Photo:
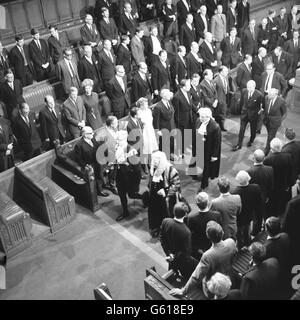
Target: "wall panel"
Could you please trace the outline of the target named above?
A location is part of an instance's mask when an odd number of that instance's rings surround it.
[[[65,21],[73,19],[72,18],[72,12],[69,0],[56,0],[57,4],[59,17],[61,22]]]
[[[46,0],[41,0],[41,3],[44,16],[46,24],[48,25],[57,23],[59,20],[59,18],[57,10],[56,1],[50,0],[52,1]]]
[[[11,4],[11,8],[10,6],[11,11],[12,19],[14,23],[15,30],[14,30],[17,34],[22,33],[24,33],[29,30],[27,29],[29,28],[28,21],[23,1],[22,2],[18,2]]]
[[[30,29],[33,28],[39,28],[43,27],[44,23],[42,8],[39,0],[28,0],[30,1],[25,1],[24,3],[26,7],[28,22]]]

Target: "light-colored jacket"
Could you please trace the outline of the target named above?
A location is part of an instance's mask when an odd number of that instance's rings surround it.
[[[211,32],[216,40],[216,41],[220,42],[225,38],[226,34],[226,17],[224,14],[218,15],[220,14],[214,14],[216,15],[212,16],[211,23]]]

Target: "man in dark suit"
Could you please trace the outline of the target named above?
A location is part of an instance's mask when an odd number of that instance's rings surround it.
[[[263,300],[272,300],[278,293],[278,285],[280,274],[280,267],[278,262],[276,258],[270,258],[265,261],[265,248],[262,243],[256,242],[250,246],[250,251],[253,260],[253,264],[243,277],[242,280],[240,289],[242,294],[243,299],[250,300],[256,299]]]
[[[211,109],[214,117],[214,114],[218,104],[218,100],[217,91],[215,87],[215,85],[213,81],[213,74],[211,69],[205,69],[203,73],[204,79],[200,82],[200,87],[202,91],[203,103],[203,107],[207,107]]]
[[[10,63],[9,59],[8,52],[3,46],[0,40],[0,84],[4,82],[5,82],[5,75],[10,67]]]
[[[271,205],[271,209],[272,215],[281,217],[284,214],[287,202],[291,199],[292,193],[291,189],[294,184],[293,173],[293,164],[292,159],[290,154],[282,152],[282,143],[278,138],[274,138],[271,142],[270,146],[271,150],[270,154],[264,159],[264,164],[272,167],[274,171],[274,187],[272,196],[270,200]]]
[[[252,67],[252,77],[256,84],[256,89],[260,90],[262,85],[262,74],[263,74],[265,70],[264,63],[264,58],[265,58],[267,54],[267,50],[263,47],[260,47],[258,50],[258,55],[253,58]]]
[[[11,128],[10,123],[7,119],[0,117],[0,172],[2,172],[11,168],[14,166],[13,142],[13,133]]]
[[[45,98],[45,106],[40,110],[39,114],[40,128],[41,136],[43,147],[46,151],[55,148],[55,141],[59,141],[61,145],[65,142],[66,133],[65,130],[62,117],[62,109],[57,105],[56,105],[53,97],[48,94]]]
[[[160,101],[154,106],[153,113],[153,126],[156,131],[159,138],[159,148],[162,152],[163,141],[168,139],[167,143],[170,143],[170,150],[172,154],[174,151],[174,137],[170,136],[171,132],[175,129],[174,112],[175,114],[174,108],[171,102],[173,97],[173,93],[168,89],[162,89],[160,92],[161,101]]]
[[[210,23],[209,18],[207,14],[207,8],[205,5],[201,5],[199,12],[200,13],[194,14],[194,23],[196,35],[196,42],[199,43],[199,40],[204,38],[205,33],[210,31]]]
[[[239,33],[240,36],[242,33],[249,24],[250,18],[249,19],[250,13],[250,5],[248,2],[248,0],[243,0],[239,2],[238,3],[236,8],[237,10],[237,26]]]
[[[217,51],[215,47],[212,42],[213,38],[212,34],[210,32],[206,32],[204,41],[202,43],[199,48],[199,52],[203,60],[204,60],[203,65],[203,69],[208,69],[206,68],[212,69],[213,73],[217,73],[217,64],[218,66],[217,59]]]
[[[149,37],[144,37],[144,44],[146,60],[147,65],[151,68],[154,62],[157,62],[159,59],[159,53],[162,49],[162,45],[160,37],[158,35],[158,28],[156,25],[152,25],[150,29],[150,33]]]
[[[48,39],[49,52],[50,56],[51,57],[54,64],[56,64],[61,60],[63,59],[63,47],[61,43],[59,38],[59,34],[56,26],[50,25],[49,28],[51,35]]]
[[[230,30],[234,27],[236,28],[238,27],[237,22],[237,12],[236,8],[237,4],[237,0],[229,0],[229,6],[226,17],[227,18],[226,23],[227,31],[229,34]]]
[[[278,33],[279,25],[278,27],[277,22],[275,18],[276,14],[276,11],[272,9],[271,8],[268,12],[267,25],[267,30],[269,31],[269,35],[268,50],[271,52],[276,48],[278,41],[279,34]]]
[[[283,231],[289,235],[290,239],[291,248],[290,253],[290,260],[292,265],[300,265],[300,235],[299,231],[300,223],[300,214],[299,216],[300,208],[300,194],[290,200],[287,204],[284,216],[283,215],[282,223]],[[300,185],[300,176],[298,176],[297,184],[299,189]]]
[[[199,76],[202,72],[202,66],[203,60],[199,54],[199,46],[197,42],[192,42],[190,51],[187,55],[185,60],[186,60],[187,75],[189,79],[190,78],[195,74],[199,74]]]
[[[97,0],[95,4],[94,13],[96,20],[99,26],[99,23],[101,20],[103,16],[103,10],[101,9],[105,8],[108,9],[110,17],[113,13],[113,5],[112,0]],[[100,29],[99,27],[99,32],[101,33]],[[105,39],[105,37],[101,37],[104,39]]]
[[[279,36],[278,45],[283,46],[288,39],[289,34],[289,25],[288,16],[286,13],[286,9],[285,7],[281,7],[280,9],[280,13],[275,19],[278,26],[278,34]]]
[[[28,47],[29,49],[30,60],[32,61],[35,72],[35,78],[37,81],[41,81],[49,78],[53,75],[53,71],[52,64],[50,60],[50,56],[49,49],[47,43],[44,39],[40,39],[40,35],[38,31],[38,30],[34,29],[31,29],[31,34],[33,38],[34,39],[30,42]]]
[[[199,260],[204,252],[210,248],[211,244],[209,240],[206,236],[206,228],[207,222],[212,221],[216,222],[222,226],[222,222],[223,223],[221,214],[217,211],[211,209],[211,205],[209,195],[205,192],[199,192],[196,197],[196,203],[199,209],[197,212],[192,212],[188,214],[187,221],[187,225],[191,231],[192,249],[192,255],[195,259]]]
[[[242,148],[243,141],[245,132],[248,122],[250,123],[250,128],[251,134],[249,142],[247,143],[247,147],[252,146],[256,136],[256,132],[258,119],[259,115],[262,111],[262,107],[263,97],[260,91],[255,88],[256,84],[253,80],[249,80],[247,84],[247,88],[243,89],[242,91],[240,103],[241,113],[241,118],[239,136],[238,143],[233,149],[233,151],[237,151],[237,150]]]
[[[138,71],[133,78],[131,84],[131,91],[132,103],[136,103],[140,98],[147,98],[150,106],[152,103],[152,88],[150,80],[148,74],[148,68],[146,63],[142,62],[141,62],[138,67]]]
[[[23,97],[23,90],[22,85],[20,81],[16,79],[14,79],[14,75],[10,69],[8,69],[7,73],[5,76],[6,81],[0,87],[0,95],[2,102],[4,102],[6,109],[6,118],[10,119],[11,121],[12,117],[16,115],[18,111],[18,107],[21,103],[25,101]]]
[[[18,145],[19,145],[23,152],[23,161],[26,161],[40,154],[41,152],[41,140],[37,128],[37,126],[34,112],[30,112],[29,104],[25,103],[22,103],[19,109],[19,113],[13,120],[12,125],[12,129],[15,136],[17,140]]]
[[[257,38],[258,30],[255,25],[256,23],[255,19],[251,19],[248,26],[245,28],[241,36],[242,52],[244,55],[247,54],[254,56],[257,54]]]
[[[127,35],[131,38],[135,35],[136,29],[138,25],[138,23],[136,19],[133,15],[132,11],[132,7],[130,3],[124,3],[124,10],[121,14],[120,17],[120,21],[119,30],[122,35]]]
[[[80,28],[81,40],[83,45],[90,45],[92,48],[93,54],[96,59],[98,58],[98,48],[102,43],[100,39],[100,35],[98,31],[97,30],[96,26],[93,22],[93,18],[92,15],[88,14],[85,17],[85,24]]]
[[[172,87],[176,92],[178,87],[179,87],[182,80],[187,78],[187,66],[185,58],[186,54],[186,48],[183,46],[179,46],[177,50],[177,53],[171,64],[170,70],[171,74],[172,83]]]
[[[294,71],[292,69],[293,64],[292,57],[290,54],[282,50],[283,49],[279,46],[274,49],[273,55],[272,53],[272,58],[276,72],[278,72],[282,74],[286,80],[290,80],[292,76]]]
[[[116,65],[123,65],[127,76],[127,80],[130,81],[131,79],[131,72],[132,68],[131,63],[132,57],[131,52],[128,46],[130,44],[130,40],[129,36],[125,35],[124,34],[121,38],[121,43],[118,48],[117,50],[116,59]]]
[[[159,61],[153,64],[152,71],[152,78],[151,76],[152,85],[154,92],[155,95],[158,96],[161,89],[170,89],[171,83],[171,79],[170,68],[169,64],[167,60],[167,52],[163,49],[159,54]]]
[[[295,131],[291,128],[287,128],[285,132],[286,144],[282,147],[282,152],[289,153],[291,156],[293,163],[293,175],[294,177],[293,179],[296,183],[297,178],[300,173],[300,141],[296,140],[296,136]]]
[[[81,59],[78,64],[78,74],[81,81],[85,80],[86,79],[90,79],[94,81],[94,91],[98,93],[102,92],[102,81],[99,69],[98,62],[93,56],[92,48],[90,45],[86,45],[85,47],[84,45],[84,55]]]
[[[221,58],[222,64],[226,66],[231,69],[236,67],[239,62],[241,58],[241,40],[235,35],[237,35],[237,31],[235,27],[233,27],[230,31],[230,35],[224,38],[221,43],[220,47],[222,51],[222,56]]]
[[[126,116],[131,105],[131,103],[127,86],[127,82],[125,74],[125,70],[123,66],[117,64],[116,69],[116,75],[108,82],[107,87],[107,96],[110,98],[111,102],[113,115],[119,119]]]
[[[237,71],[236,82],[240,90],[242,91],[242,89],[246,88],[248,81],[252,80],[252,70],[251,66],[252,62],[252,56],[247,54],[248,55],[245,55],[243,63],[241,63],[237,69]]]
[[[269,152],[270,148],[270,141],[275,138],[276,134],[287,114],[287,108],[286,101],[282,98],[278,96],[278,89],[272,88],[269,91],[268,95],[265,99],[264,110],[264,117],[263,121],[267,129],[268,135],[265,151],[266,156]]]
[[[145,21],[149,20],[154,19],[155,11],[155,1],[153,0],[140,0],[140,12],[141,14],[140,21]]]
[[[268,166],[263,163],[265,156],[264,152],[259,149],[254,152],[253,157],[254,162],[253,166],[248,169],[247,171],[251,178],[251,183],[257,184],[260,186],[263,199],[263,202],[265,206],[265,214],[264,219],[273,214],[270,210],[270,203],[274,188],[274,171],[272,167]],[[261,220],[254,223],[259,227],[257,231],[259,232],[261,229],[261,225],[262,221]]]
[[[239,185],[230,193],[237,194],[241,196],[242,209],[240,214],[237,218],[237,236],[238,248],[240,249],[245,246],[250,246],[250,224],[252,220],[260,221],[264,215],[264,205],[261,190],[258,184],[249,184],[250,176],[246,171],[242,170],[236,175],[236,179]]]
[[[82,169],[85,169],[92,166],[94,172],[95,178],[97,185],[97,191],[98,195],[103,196],[107,196],[107,194],[103,195],[101,187],[99,186],[100,182],[100,166],[97,161],[96,154],[99,147],[99,143],[94,139],[93,135],[93,131],[91,127],[82,127],[82,137],[76,144],[74,148],[74,153],[75,161],[79,164]]]
[[[101,38],[105,40],[106,39],[111,41],[113,47],[116,48],[117,45],[119,41],[118,29],[113,18],[110,18],[110,13],[108,8],[106,7],[101,8],[102,18],[99,23],[98,26]]]
[[[16,46],[14,46],[11,50],[9,54],[9,57],[11,65],[14,70],[14,74],[16,78],[17,79],[21,81],[23,87],[30,85],[33,83],[33,74],[34,72],[32,64],[30,60],[30,58],[28,46],[24,45],[24,38],[21,36],[16,36],[15,38],[16,42]]]
[[[185,278],[189,278],[195,268],[197,264],[197,260],[191,257],[191,232],[184,222],[184,218],[186,217],[187,213],[185,205],[183,203],[179,203],[174,206],[174,218],[165,218],[162,222],[160,229],[160,236],[159,236],[162,247],[167,257],[166,259],[169,263],[169,269],[179,270]]]
[[[295,76],[295,73],[300,61],[300,45],[299,32],[298,30],[294,30],[293,33],[293,38],[285,42],[284,46],[284,50],[291,55],[293,59],[292,70],[293,76]]]
[[[187,49],[185,50],[189,52],[191,45],[192,42],[196,41],[196,32],[193,23],[193,16],[192,14],[188,14],[186,18],[186,22],[181,26],[179,33],[179,43]]]
[[[205,1],[207,9],[207,13],[210,20],[215,13],[216,13],[218,2],[218,0],[214,0],[210,1]]]
[[[202,91],[200,87],[200,75],[196,73],[195,73],[190,77],[191,81],[191,88],[190,92],[193,104],[196,107],[197,111],[198,112],[199,108],[202,107],[203,103]],[[198,116],[198,114],[199,113],[195,113],[193,118],[194,120],[194,124]]]
[[[190,1],[188,0],[179,0],[177,3],[177,7],[178,25],[178,29],[179,31],[181,27],[186,21],[187,16],[191,11]]]
[[[266,96],[271,88],[275,88],[279,91],[278,92],[279,95],[284,97],[286,93],[288,87],[287,82],[284,78],[283,75],[278,72],[275,71],[274,63],[270,62],[266,65],[265,70],[266,70],[262,75],[262,79],[261,92]]]
[[[106,87],[108,82],[114,77],[115,73],[116,59],[114,54],[112,50],[112,44],[110,40],[107,39],[103,41],[103,49],[99,54],[99,70],[104,86],[105,89]]]

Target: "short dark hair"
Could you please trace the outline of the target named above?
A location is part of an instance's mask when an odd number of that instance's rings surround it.
[[[139,26],[139,27],[136,28],[136,33],[138,33],[145,30],[143,28]]]
[[[218,243],[222,240],[224,233],[222,228],[217,222],[213,221],[209,221],[206,226],[206,234],[208,239],[213,243]]]
[[[254,261],[257,262],[262,262],[264,260],[266,253],[266,252],[265,248],[263,244],[259,242],[255,242],[251,244],[249,250],[252,256]]]
[[[225,193],[229,192],[230,188],[230,182],[228,178],[224,177],[220,177],[218,180],[218,183],[217,183],[219,190],[221,193]]]
[[[134,107],[131,107],[129,112],[130,116],[135,117],[138,111],[138,108],[136,106],[132,106]]]
[[[186,84],[186,83],[191,80],[187,79],[182,79],[180,82],[180,87],[183,88]]]
[[[248,54],[245,54],[244,61],[251,57],[252,59],[252,55]]]
[[[179,202],[175,204],[173,211],[175,218],[176,218],[180,219],[186,216],[187,212],[187,207],[183,202]]]
[[[123,42],[129,39],[129,36],[127,35],[122,35],[121,38],[121,42]]]
[[[285,135],[288,140],[294,140],[296,138],[296,134],[294,130],[291,128],[287,128],[285,132]]]
[[[162,50],[159,52],[159,56],[161,56],[162,53],[167,53],[167,51],[166,50]]]
[[[56,25],[50,24],[48,27],[48,28],[50,31],[53,27],[56,31],[58,29]]]
[[[31,35],[33,36],[38,33],[40,32],[35,28],[32,28],[31,31]]]
[[[208,72],[213,70],[209,69],[205,69],[203,72],[203,77],[205,77],[208,73]]]
[[[281,226],[280,219],[277,217],[271,216],[273,217],[269,217],[266,221],[266,229],[270,236],[274,236],[278,235],[281,231]]]
[[[109,126],[107,127],[111,126],[111,125],[115,119],[118,119],[114,116],[108,116],[106,120],[106,126]]]
[[[21,35],[16,35],[15,38],[16,43],[17,42],[25,38]]]
[[[65,54],[65,56],[68,51],[72,51],[72,49],[68,47],[63,50],[63,54]]]

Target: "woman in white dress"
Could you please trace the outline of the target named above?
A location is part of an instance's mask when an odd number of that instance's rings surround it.
[[[144,172],[147,174],[149,173],[150,161],[151,161],[150,157],[153,152],[158,150],[158,146],[155,133],[153,126],[153,121],[152,112],[149,108],[148,104],[148,100],[145,98],[141,98],[136,102],[137,106],[139,109],[137,114],[143,125],[143,149],[142,164]]]

